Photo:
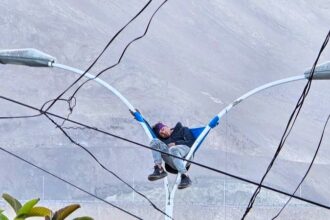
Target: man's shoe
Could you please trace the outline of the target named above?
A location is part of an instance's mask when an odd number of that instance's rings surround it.
[[[178,184],[178,189],[183,189],[188,187],[191,186],[192,182],[188,176],[184,174],[181,174],[181,181],[179,185]]]
[[[161,179],[167,176],[167,172],[161,167],[160,169],[156,164],[154,167],[154,172],[148,176],[148,180],[150,181],[154,181],[160,179]]]

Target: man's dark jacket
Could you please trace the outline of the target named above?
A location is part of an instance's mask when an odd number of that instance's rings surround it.
[[[166,144],[175,143],[175,145],[185,145],[189,147],[192,147],[193,143],[194,143],[195,139],[192,134],[188,127],[183,127],[181,123],[179,121],[173,129],[173,131],[170,137],[166,139],[159,139],[162,141]]]

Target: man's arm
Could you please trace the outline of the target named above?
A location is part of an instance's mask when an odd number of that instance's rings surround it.
[[[184,127],[183,128],[183,140],[176,141],[175,144],[178,145],[186,145],[190,147],[192,146],[195,141],[195,139],[192,134],[190,130],[188,129],[190,128]]]

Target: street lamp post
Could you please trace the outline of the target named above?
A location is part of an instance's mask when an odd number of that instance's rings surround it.
[[[49,55],[35,49],[20,49],[16,50],[4,50],[0,51],[0,63],[5,64],[12,64],[25,65],[35,67],[53,67],[63,69],[80,75],[84,74],[84,71],[65,65],[56,63],[56,59]],[[251,90],[232,102],[217,114],[204,129],[197,139],[185,159],[190,159],[197,148],[210,131],[218,125],[222,117],[232,109],[246,99],[255,94],[272,87],[284,84],[301,80],[308,80],[311,76],[311,70],[308,70],[302,75],[287,78],[271,82],[263,85]],[[93,80],[109,90],[117,96],[129,109],[143,128],[150,141],[154,138],[152,133],[141,113],[137,111],[131,103],[117,90],[101,79],[96,77],[86,72],[85,77]],[[167,178],[164,179],[164,183],[166,194],[166,214],[171,217],[173,216],[174,200],[176,190],[180,180],[180,176],[179,174],[172,189],[171,189]],[[313,80],[330,80],[330,62],[327,62],[316,67],[314,73]],[[169,220],[169,217],[165,216],[165,220]],[[188,162],[184,161],[185,165]]]

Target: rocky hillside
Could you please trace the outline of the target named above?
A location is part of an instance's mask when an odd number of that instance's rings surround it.
[[[229,103],[251,89],[271,81],[301,74],[312,65],[328,31],[330,22],[330,4],[328,0],[271,1],[231,1],[209,0],[204,1],[187,0],[183,1],[169,1],[154,18],[147,36],[130,47],[119,66],[103,74],[102,78],[123,93],[152,123],[160,121],[173,125],[178,121],[192,127],[205,124]],[[85,70],[89,66],[111,38],[148,1],[128,0],[95,1],[51,0],[35,2],[24,0],[3,0],[0,6],[0,49],[25,48],[35,48],[57,57],[57,62]],[[297,82],[267,90],[245,101],[230,112],[210,135],[196,157],[196,161],[257,181],[263,173],[278,144],[287,121],[306,82]],[[0,121],[0,146],[10,150],[72,181],[104,198],[123,198],[118,201],[135,210],[145,207],[146,203],[132,203],[125,195],[131,192],[113,177],[106,173],[84,152],[70,143],[60,131],[44,117],[37,118]],[[305,171],[319,140],[323,125],[329,112],[329,81],[313,82],[311,91],[295,127],[266,183],[291,192]],[[151,152],[136,146],[88,130],[70,129],[68,134],[88,148],[106,165],[153,199],[163,199],[152,189],[161,187],[162,183],[148,183],[146,177],[152,170]],[[129,113],[127,108],[112,94],[92,81],[77,94],[77,105],[71,118],[145,144],[149,143],[142,130]],[[76,79],[77,75],[57,69],[31,68],[22,66],[0,65],[0,94],[40,108],[44,102],[55,97]],[[5,154],[0,153],[2,163],[0,189],[23,199],[38,196],[48,200],[79,199],[90,200],[91,198]],[[328,204],[329,200],[329,135],[325,135],[315,166],[306,181],[302,196]],[[200,207],[223,203],[217,197],[219,184],[225,177],[194,166],[190,172],[195,184],[187,197],[196,198],[199,202],[194,214],[201,217]],[[130,40],[142,34],[149,18],[162,1],[154,0],[143,14],[125,30],[109,48],[91,72],[95,73],[117,61],[123,49]],[[30,115],[36,113],[0,99],[0,116]],[[240,182],[231,180],[236,184],[231,194],[244,204],[252,190],[252,186],[241,187]],[[69,112],[65,103],[58,103],[52,111],[65,116]],[[330,51],[328,47],[319,62],[330,61]],[[321,219],[327,219],[327,212],[317,212]],[[297,219],[308,219],[291,209],[287,210],[298,215]],[[269,200],[281,204],[274,193]],[[179,217],[184,213],[185,208],[175,212]],[[223,219],[212,214],[208,219]],[[243,210],[237,209],[238,217]]]

